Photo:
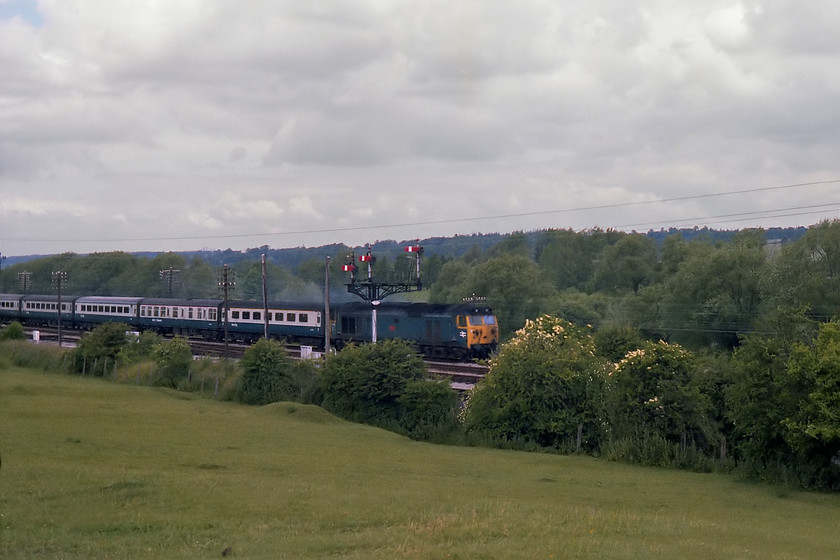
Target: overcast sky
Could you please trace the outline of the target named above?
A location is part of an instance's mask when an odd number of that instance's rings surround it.
[[[552,0],[459,0],[404,2],[389,0],[0,0],[0,251],[4,254],[309,246],[552,228],[619,228],[627,231],[692,226],[730,228],[806,225],[840,216],[840,2],[833,0],[714,1],[678,0],[590,0],[581,3]]]

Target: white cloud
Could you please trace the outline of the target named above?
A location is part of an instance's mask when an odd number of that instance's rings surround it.
[[[371,1],[350,3],[249,0],[238,2],[95,0],[39,0],[40,24],[0,17],[0,195],[16,194],[15,204],[40,209],[25,219],[8,204],[0,206],[0,239],[8,252],[15,239],[40,239],[10,250],[85,250],[90,239],[119,250],[206,247],[200,236],[238,235],[211,243],[226,244],[273,244],[363,243],[365,238],[408,237],[541,227],[593,227],[641,220],[661,223],[730,212],[732,201],[709,198],[629,210],[608,208],[610,204],[837,178],[839,76],[834,70],[840,39],[840,6],[827,0],[804,3],[715,0],[709,3],[599,0],[583,4],[560,4],[546,0],[403,3]],[[802,197],[822,202],[838,201],[834,191],[814,189],[737,202],[744,208],[793,207]],[[76,208],[102,218],[81,223]],[[526,214],[524,218],[491,219],[513,213]],[[156,239],[137,243],[122,241],[134,237]]]

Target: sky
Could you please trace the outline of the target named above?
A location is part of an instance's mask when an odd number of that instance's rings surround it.
[[[481,0],[398,2],[391,0],[144,0],[0,0],[0,253],[11,256],[63,252],[146,251],[313,246],[545,229],[615,228],[626,231],[695,226],[723,229],[806,225],[840,217],[840,4],[834,0],[791,1],[591,0],[584,2]]]

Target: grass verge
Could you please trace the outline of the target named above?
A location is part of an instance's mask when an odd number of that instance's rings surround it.
[[[206,399],[195,394],[5,367],[0,372],[0,558],[184,558],[217,557],[229,547],[233,558],[524,558],[684,558],[830,558],[836,553],[840,496],[790,492],[739,482],[730,476],[644,468],[589,458],[431,445],[415,442],[385,431],[340,421],[314,406],[282,403],[258,408]]]

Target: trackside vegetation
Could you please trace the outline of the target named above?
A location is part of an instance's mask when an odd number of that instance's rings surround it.
[[[429,379],[415,355],[398,344],[352,347],[318,362],[296,365],[275,342],[255,346],[239,364],[186,359],[182,340],[164,341],[145,334],[128,342],[121,327],[88,335],[74,352],[37,351],[12,339],[4,343],[2,360],[43,370],[53,369],[141,385],[154,385],[257,405],[285,400],[318,405],[345,419],[368,423],[427,441],[593,455],[607,460],[703,471],[730,471],[742,477],[793,487],[838,491],[840,480],[840,220],[828,220],[805,229],[716,232],[710,230],[634,233],[596,229],[584,231],[550,230],[490,237],[466,236],[426,242],[424,284],[431,289],[410,296],[436,302],[454,302],[469,294],[483,295],[498,316],[504,344],[490,362],[490,371],[463,403],[445,384]],[[83,256],[66,254],[24,263],[32,273],[34,291],[48,292],[49,270],[69,270],[68,290],[83,294],[163,296],[158,271],[169,268],[184,271],[170,290],[178,297],[212,297],[216,289],[212,267],[197,255],[160,254],[152,258],[112,253]],[[336,246],[323,249],[316,260],[299,251],[285,269],[275,262],[269,267],[268,297],[298,299],[321,291],[325,251],[340,263],[348,248]],[[219,259],[238,258],[239,298],[261,298],[258,260],[229,252],[212,255]],[[394,252],[378,257],[376,275],[399,274],[403,265]],[[7,292],[23,265],[17,263],[0,271],[0,283]],[[344,291],[340,275],[331,276],[333,292]]]
[[[310,404],[278,403],[257,407],[205,398],[196,393],[110,381],[85,375],[62,375],[12,366],[4,345],[0,371],[0,557],[5,559],[60,558],[67,560],[101,558],[191,559],[200,558],[299,559],[344,558],[350,560],[450,558],[469,559],[687,559],[727,558],[788,560],[833,558],[836,553],[840,496],[743,483],[730,476],[641,467],[577,456],[436,445],[413,441],[379,429],[343,421]]]

